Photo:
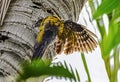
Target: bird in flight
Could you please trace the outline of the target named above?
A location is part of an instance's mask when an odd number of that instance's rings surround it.
[[[97,46],[97,42],[94,38],[96,37],[97,39],[97,37],[94,33],[89,30],[83,25],[78,24],[70,20],[68,20],[64,21],[59,18],[60,17],[54,16],[49,16],[45,18],[44,18],[41,23],[39,27],[39,32],[37,36],[37,43],[35,45],[35,50],[32,58],[41,58],[43,55],[47,47],[53,42],[55,42],[55,48],[56,54],[60,54],[62,52],[67,55],[68,54],[70,54],[77,51],[82,52],[87,52],[87,53],[94,50]]]

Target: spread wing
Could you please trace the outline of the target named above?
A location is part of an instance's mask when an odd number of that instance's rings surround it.
[[[85,52],[89,53],[87,52],[91,51],[95,49],[96,46],[97,48],[97,41],[93,38],[98,36],[96,36],[96,35],[87,29],[86,30],[85,26],[75,23],[69,20],[67,21],[65,21],[64,25],[64,29],[63,33],[62,38],[58,38],[56,42],[56,53],[59,54],[60,54],[63,50],[65,54],[69,54],[74,52],[76,51]]]

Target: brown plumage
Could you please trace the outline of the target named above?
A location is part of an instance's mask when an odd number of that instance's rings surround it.
[[[65,21],[64,24],[64,28],[62,37],[57,37],[56,46],[56,53],[59,54],[63,51],[64,51],[64,54],[70,54],[76,51],[85,52],[89,53],[87,52],[91,51],[95,49],[96,46],[97,48],[97,41],[93,38],[98,36],[96,36],[96,35],[87,29],[86,30],[85,26],[75,23],[69,20],[67,21]]]
[[[97,43],[93,36],[97,37],[96,36],[96,35],[90,31],[85,28],[85,26],[81,25],[69,20],[65,21],[61,20],[59,17],[55,16],[49,16],[43,19],[39,28],[40,31],[39,32],[37,36],[37,48],[36,46],[35,51],[32,58],[34,59],[35,58],[42,57],[46,49],[49,45],[55,41],[55,46],[56,44],[55,49],[56,53],[59,54],[62,52],[64,52],[66,54],[70,54],[76,51],[84,52],[88,52],[94,50],[96,46],[97,48]]]

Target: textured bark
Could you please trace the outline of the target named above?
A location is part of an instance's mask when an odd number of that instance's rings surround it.
[[[20,65],[20,61],[25,60],[30,60],[31,57],[34,50],[33,49],[35,42],[35,38],[38,31],[38,28],[34,28],[34,25],[36,21],[49,15],[58,15],[63,20],[70,20],[77,21],[80,13],[81,9],[86,1],[87,0],[12,0],[10,4],[4,20],[3,23],[3,24],[0,29],[0,78],[10,75],[15,76],[18,72],[19,74]],[[49,51],[48,54],[50,55],[44,55],[45,57],[49,57],[51,58],[53,54],[54,54],[52,50],[53,50],[52,46],[49,47],[47,51]]]
[[[2,25],[5,15],[8,9],[9,5],[11,1],[12,0],[0,0],[0,27]]]

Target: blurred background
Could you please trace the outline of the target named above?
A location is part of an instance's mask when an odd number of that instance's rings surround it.
[[[49,0],[0,0],[0,82],[15,82],[15,78],[20,72],[21,71],[20,62],[24,60],[30,61],[31,58],[34,50],[34,46],[36,41],[36,36],[38,32],[38,28],[34,27],[34,24],[40,19],[45,17],[49,15],[55,15],[60,16],[62,20],[71,20],[80,24],[85,25],[87,29],[88,29],[97,35],[98,38],[96,38],[99,44],[96,49],[92,52],[82,54],[78,52],[74,52],[73,54],[67,55],[62,54],[56,56],[53,51],[53,47],[50,47],[48,51],[50,51],[45,56],[45,58],[53,59],[51,65],[61,65],[62,63],[63,67],[66,61],[66,63],[68,68],[71,72],[71,66],[77,79],[79,75],[80,82],[120,82],[120,44],[119,46],[120,40],[119,36],[120,34],[120,4],[120,0],[87,0],[55,0],[57,1]],[[30,78],[26,81],[29,82],[42,82],[40,81],[47,82],[69,82],[72,80],[68,79],[50,76],[46,78]],[[78,75],[76,72],[77,69]],[[74,82],[74,80],[71,81]]]

